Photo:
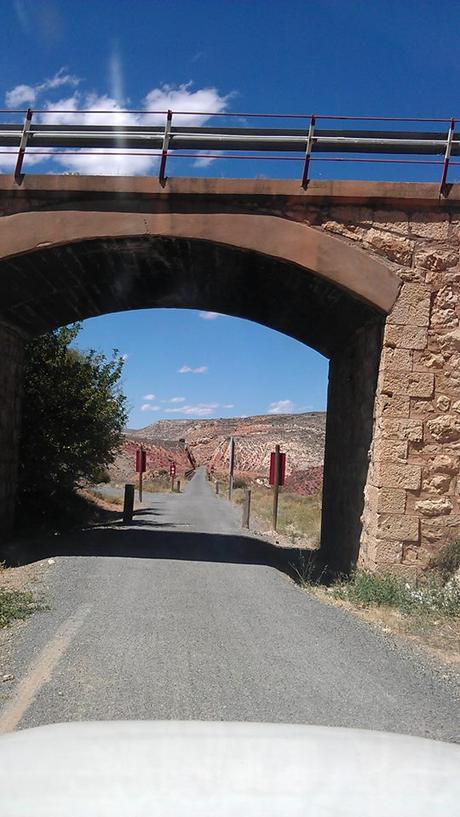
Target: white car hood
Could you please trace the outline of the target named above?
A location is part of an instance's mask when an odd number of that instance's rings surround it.
[[[0,817],[197,817],[360,817],[455,817],[460,814],[460,746],[413,737],[351,729],[296,725],[251,723],[150,721],[61,723],[7,734],[0,737]]]

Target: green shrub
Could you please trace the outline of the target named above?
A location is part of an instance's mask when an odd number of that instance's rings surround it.
[[[453,582],[444,585],[439,577],[432,577],[432,579],[418,588],[391,574],[371,574],[361,571],[357,571],[347,580],[343,580],[333,585],[333,592],[336,597],[347,600],[360,607],[379,606],[386,606],[395,608],[405,615],[416,613],[433,614],[449,616],[460,616],[460,584]]]
[[[235,477],[233,480],[233,488],[236,489],[243,489],[247,487],[247,483],[243,479],[239,477]]]
[[[94,468],[93,481],[94,484],[108,484],[111,482],[111,478],[107,468],[102,466]]]
[[[38,607],[31,592],[23,592],[0,589],[0,628],[7,627],[14,619],[24,619],[35,611]]]
[[[445,582],[446,581],[453,576],[458,569],[460,569],[460,538],[459,538],[445,546],[433,559],[431,563],[431,566],[438,570]]]
[[[76,339],[80,328],[79,324],[48,332],[29,341],[25,351],[24,391],[18,479],[18,518],[28,514],[37,518],[53,512],[55,494],[72,491],[80,483],[92,483],[101,476],[101,471],[114,461],[117,449],[121,446],[127,417],[126,400],[120,388],[123,365],[123,359],[115,349],[110,359],[94,351],[82,352],[70,346]]]

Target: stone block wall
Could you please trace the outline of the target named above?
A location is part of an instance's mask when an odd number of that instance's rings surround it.
[[[386,320],[374,408],[374,426],[365,494],[359,564],[371,570],[389,568],[411,579],[423,570],[437,550],[460,534],[460,326],[460,214],[434,211],[400,212],[349,206],[320,210],[312,220],[316,226],[359,244],[367,251],[384,257],[402,280],[399,296]]]
[[[10,327],[0,324],[0,348],[1,352],[0,361],[0,540],[10,535],[14,512],[17,477],[17,454],[19,445],[24,347],[24,338]]]
[[[369,465],[369,454],[373,431],[373,409],[382,344],[383,320],[376,318],[360,328],[344,347],[336,352],[330,361],[327,412],[321,535],[321,558],[332,574],[347,572],[358,558],[365,487]]]

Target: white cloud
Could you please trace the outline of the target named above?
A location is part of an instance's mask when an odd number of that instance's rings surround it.
[[[193,90],[191,81],[178,86],[164,85],[154,88],[148,92],[142,103],[143,112],[135,114],[124,112],[122,64],[117,45],[114,44],[109,61],[109,82],[111,89],[110,95],[76,90],[69,96],[41,104],[47,113],[36,116],[38,122],[53,124],[155,125],[165,123],[165,113],[149,113],[149,111],[186,111],[191,115],[180,113],[173,116],[173,125],[203,126],[211,118],[208,112],[218,113],[226,110],[231,95],[221,95],[215,87],[209,87]],[[135,151],[126,152],[122,141],[118,147],[108,150],[96,148],[64,154],[55,154],[52,159],[67,171],[95,175],[145,175],[157,168],[159,158],[154,155],[129,155]],[[38,97],[46,92],[67,85],[75,88],[82,81],[62,67],[54,76],[36,84],[19,84],[6,93],[6,103],[10,108],[35,103]],[[27,163],[42,161],[42,157],[28,153]],[[9,168],[14,165],[14,160],[3,154],[3,163]],[[95,111],[105,111],[100,115],[90,113]],[[17,152],[13,149],[12,154],[15,158]],[[71,113],[58,113],[63,110]]]
[[[47,113],[42,116],[41,121],[53,124],[100,124],[147,125],[164,124],[166,115],[148,113],[153,110],[162,111],[169,109],[189,112],[193,115],[178,114],[173,117],[173,124],[195,126],[205,124],[210,118],[206,111],[217,113],[225,110],[228,103],[229,96],[220,95],[215,88],[206,88],[192,91],[190,83],[175,87],[167,85],[152,89],[145,98],[143,104],[146,113],[135,114],[123,112],[124,107],[118,96],[121,91],[121,64],[117,54],[111,58],[111,80],[113,95],[75,92],[72,96],[46,105]],[[95,148],[71,154],[55,156],[55,160],[68,170],[95,175],[105,174],[114,175],[144,175],[153,170],[158,164],[158,157],[154,155],[130,155],[133,151],[126,152],[121,144],[118,148],[107,150]],[[104,115],[94,115],[91,111],[105,111]],[[70,114],[58,113],[61,109],[70,110]],[[89,113],[81,113],[82,109]]]
[[[217,319],[220,315],[221,314],[216,312],[200,311],[199,313],[199,317],[204,320],[213,320]]]
[[[151,393],[152,394],[147,394],[143,396],[143,399],[146,401],[153,401],[156,399],[155,395]]]
[[[185,373],[202,374],[207,372],[208,371],[208,367],[206,366],[202,366],[194,368],[191,367],[187,365],[183,365],[178,371],[178,373],[184,374]]]
[[[278,400],[270,403],[268,413],[273,414],[277,414],[292,413],[295,408],[295,404],[290,400]]]
[[[39,95],[47,91],[66,85],[76,87],[81,81],[79,77],[65,72],[65,68],[61,68],[54,76],[34,85],[20,84],[9,90],[5,96],[6,106],[14,108],[26,103],[30,104],[34,103]]]
[[[4,148],[5,153],[0,153],[0,170],[6,172],[13,171],[15,166],[18,154],[18,147],[12,148]],[[43,161],[43,157],[37,154],[26,153],[24,163],[25,169],[42,161]],[[45,160],[50,157],[44,156]]]
[[[14,108],[18,107],[26,103],[33,103],[36,98],[36,91],[34,87],[26,84],[19,84],[6,93],[5,98],[6,105],[9,107]]]
[[[222,408],[229,409],[233,408],[236,406],[233,404],[223,404]]]
[[[199,158],[195,159],[194,164],[195,167],[207,167],[211,165],[216,159],[223,156],[223,154],[221,151],[217,151],[212,155],[209,154],[209,151],[197,151],[198,154],[204,154],[199,156]]]
[[[210,115],[206,112],[217,113],[223,112],[226,108],[231,95],[221,96],[215,87],[192,90],[192,81],[175,87],[165,84],[158,88],[153,89],[145,96],[144,105],[146,110],[163,111],[170,109],[174,111],[189,112],[195,115],[174,114],[173,119],[173,125],[192,125],[197,126],[204,125],[208,120]],[[146,121],[151,121],[152,117],[145,116]],[[163,116],[160,121],[165,121]]]
[[[146,403],[141,406],[141,411],[158,411],[160,407],[155,405],[153,405],[150,403]]]
[[[215,409],[219,407],[219,403],[198,403],[200,404],[182,406],[179,408],[166,409],[167,413],[174,413],[186,415],[186,416],[193,415],[197,417],[204,417],[214,413]]]
[[[181,403],[186,401],[185,397],[176,396],[178,397],[173,397],[169,399],[162,400],[161,402],[164,403],[169,403],[174,404]]]

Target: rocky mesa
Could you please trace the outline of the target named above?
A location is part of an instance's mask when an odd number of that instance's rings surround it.
[[[206,465],[215,476],[225,478],[228,472],[228,454],[230,437],[235,438],[235,475],[249,482],[266,483],[268,475],[270,454],[277,442],[286,454],[286,488],[296,493],[311,495],[321,491],[323,467],[326,412],[312,412],[299,414],[264,415],[240,418],[197,420],[160,420],[144,428],[126,431],[124,447],[111,469],[112,478],[122,479],[132,475],[135,449],[141,443],[147,450],[148,471],[154,473],[167,468],[173,459],[179,471],[183,472],[191,467],[187,448],[198,465]]]

